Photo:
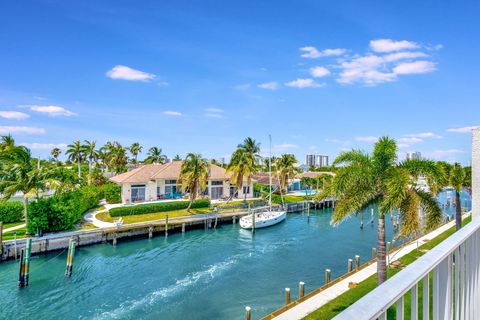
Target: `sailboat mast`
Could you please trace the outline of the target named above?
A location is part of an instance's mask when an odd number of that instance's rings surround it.
[[[271,212],[272,196],[272,169],[271,165],[272,159],[271,147],[272,143],[271,136],[269,133],[269,204],[270,210]]]

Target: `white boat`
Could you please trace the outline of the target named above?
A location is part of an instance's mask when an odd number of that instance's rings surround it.
[[[251,215],[245,216],[240,219],[240,227],[247,229],[252,229],[253,221],[255,221],[254,229],[268,227],[274,225],[283,221],[286,217],[286,211],[266,211],[268,212],[255,213]]]
[[[279,223],[285,220],[286,216],[286,211],[280,210],[272,210],[271,197],[272,191],[271,184],[272,186],[271,167],[271,161],[269,161],[269,187],[270,185],[269,204],[268,211],[263,212],[255,213],[242,217],[239,222],[241,228],[248,229],[252,229],[263,228],[271,226]],[[271,136],[269,136],[270,144],[270,159],[272,159],[271,154]]]

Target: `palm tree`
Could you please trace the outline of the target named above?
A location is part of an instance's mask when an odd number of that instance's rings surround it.
[[[89,166],[89,174],[91,174],[93,162],[97,161],[99,157],[99,153],[96,149],[96,141],[92,141],[84,140],[85,143],[82,147],[82,153],[84,158],[88,160]]]
[[[0,163],[2,163],[0,170],[0,191],[4,199],[8,200],[18,192],[22,192],[23,196],[25,221],[28,223],[28,217],[27,212],[29,199],[39,194],[39,192],[47,188],[49,178],[47,174],[41,170],[37,169],[36,163],[31,156],[30,150],[22,146],[15,146],[13,143],[10,147],[8,152],[0,152]]]
[[[68,155],[68,160],[72,162],[76,162],[77,163],[78,171],[78,179],[81,179],[81,163],[84,159],[83,149],[84,151],[84,149],[79,140],[75,141],[74,142],[74,143],[67,146],[66,154]]]
[[[461,202],[460,193],[466,184],[466,177],[465,171],[459,163],[455,163],[451,168],[449,175],[449,180],[450,184],[455,190],[455,197],[456,211],[455,215],[456,223],[456,230],[461,229],[462,225],[462,219]]]
[[[181,161],[182,160],[181,156],[177,154],[176,156],[175,154],[175,158],[174,156],[173,161]]]
[[[260,149],[260,143],[258,143],[253,139],[249,137],[245,138],[243,142],[236,147],[239,148],[244,149],[246,152],[250,154],[250,156],[255,157],[257,160],[260,156],[259,157]]]
[[[294,165],[298,162],[293,154],[284,154],[277,159],[275,164],[277,168],[277,173],[280,183],[280,187],[281,191],[287,189],[288,185],[289,179],[295,177],[295,169]]]
[[[127,171],[128,156],[125,149],[119,142],[115,141],[111,142],[109,141],[101,148],[105,164],[113,169],[113,172],[117,173],[121,173]]]
[[[165,162],[166,156],[162,154],[162,149],[157,147],[154,147],[150,148],[147,154],[148,155],[146,159],[145,158],[144,163],[149,164],[162,164]]]
[[[15,142],[12,136],[9,134],[10,135],[5,135],[1,136],[0,143],[0,151],[7,152],[15,147]]]
[[[54,158],[56,162],[58,162],[58,158],[62,151],[57,147],[56,147],[52,149],[50,153],[53,158]]]
[[[227,167],[226,173],[228,174],[231,173],[230,181],[234,186],[236,190],[231,197],[232,198],[243,185],[245,181],[247,185],[250,185],[251,183],[252,176],[258,171],[258,167],[256,163],[256,158],[249,152],[242,148],[237,148],[231,156],[231,160]],[[244,201],[246,201],[246,197],[247,193],[244,191]]]
[[[208,180],[210,167],[210,163],[206,159],[202,158],[200,154],[188,153],[185,160],[182,164],[179,179],[182,184],[181,188],[183,192],[189,191],[190,202],[187,208],[189,212],[193,202],[196,198],[199,192],[205,190]]]
[[[359,150],[354,150],[341,153],[334,161],[334,165],[341,165],[332,180],[318,196],[319,200],[331,195],[338,201],[331,222],[335,226],[348,217],[365,209],[371,205],[378,205],[378,251],[377,276],[378,284],[383,283],[387,279],[386,265],[385,225],[384,220],[387,213],[398,210],[401,218],[400,236],[409,236],[418,233],[421,229],[419,210],[422,208],[425,214],[426,230],[434,228],[442,222],[443,215],[433,194],[423,191],[416,186],[417,178],[421,175],[433,180],[438,174],[437,166],[434,161],[415,159],[397,163],[397,146],[395,141],[387,137],[381,137],[375,145],[373,154],[369,155]]]
[[[141,152],[143,148],[138,142],[135,142],[131,144],[131,145],[128,149],[130,152],[134,157],[134,162],[136,166],[138,162],[138,154],[141,153]]]

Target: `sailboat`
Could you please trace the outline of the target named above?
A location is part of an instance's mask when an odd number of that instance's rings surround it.
[[[263,228],[271,226],[279,223],[285,220],[286,216],[286,210],[272,210],[272,179],[271,158],[272,160],[271,151],[271,136],[269,135],[270,148],[269,161],[269,202],[268,211],[265,212],[255,213],[242,217],[239,222],[241,228],[248,229],[252,229]]]

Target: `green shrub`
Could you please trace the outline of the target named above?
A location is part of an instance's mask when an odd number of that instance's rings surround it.
[[[104,199],[105,198],[106,202],[110,204],[121,203],[121,186],[111,183],[107,183],[102,186],[103,194]]]
[[[27,227],[29,234],[36,233],[37,229],[47,232],[62,231],[71,229],[82,217],[85,212],[90,209],[97,206],[101,196],[101,192],[100,188],[93,185],[78,188],[72,191],[65,191],[57,194],[49,198],[41,199],[30,204],[28,208],[28,213],[29,221]]]
[[[114,217],[130,215],[135,215],[152,213],[179,210],[185,209],[188,207],[189,201],[171,201],[173,202],[168,202],[148,204],[143,204],[131,206],[126,206],[109,209],[110,216]],[[204,208],[210,206],[210,199],[200,199],[193,201],[191,208]]]
[[[0,202],[0,221],[7,223],[17,222],[22,220],[24,216],[24,207],[23,203],[19,202],[2,202],[4,201]]]

